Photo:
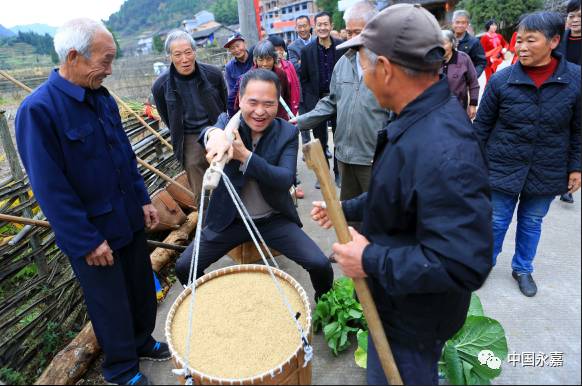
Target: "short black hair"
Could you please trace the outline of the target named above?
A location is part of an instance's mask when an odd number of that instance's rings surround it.
[[[487,21],[485,25],[485,30],[488,31],[489,31],[490,27],[495,24],[496,25],[498,25],[495,19],[491,19]]]
[[[283,38],[282,38],[278,36],[272,35],[268,37],[268,40],[272,43],[274,47],[283,47],[284,50],[287,51],[287,46]]]
[[[567,13],[574,12],[580,10],[581,6],[581,1],[579,0],[570,0],[567,5],[566,10]]]
[[[311,22],[310,19],[307,15],[301,15],[297,17],[296,17],[295,21],[297,21],[301,19],[306,19],[310,25]]]
[[[548,40],[553,39],[556,35],[560,37],[564,34],[564,23],[563,18],[558,12],[539,11],[528,14],[521,19],[518,26],[518,30],[521,30],[533,32],[542,32]]]
[[[271,82],[276,86],[277,94],[277,99],[279,99],[281,95],[281,85],[278,76],[273,71],[269,71],[264,69],[253,69],[242,75],[239,91],[241,98],[244,94],[247,86],[249,82],[254,80],[258,81]]]
[[[332,23],[332,17],[330,13],[325,11],[324,11],[317,13],[314,17],[314,22],[317,23],[317,20],[318,18],[327,16],[329,19],[330,23]]]

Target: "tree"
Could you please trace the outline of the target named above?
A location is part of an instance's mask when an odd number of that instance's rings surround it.
[[[238,24],[239,21],[238,16],[238,5],[237,0],[218,0],[211,6],[211,10],[214,14],[217,21],[223,24],[227,25],[234,24]]]
[[[483,29],[486,22],[491,19],[496,19],[500,29],[505,31],[513,29],[519,20],[520,16],[543,8],[543,0],[506,0],[502,1],[496,0],[463,0],[458,4],[457,9],[465,9],[471,13],[471,20],[476,32]]]
[[[338,0],[316,0],[316,4],[320,9],[329,13],[332,15],[332,20],[334,27],[334,29],[339,30],[345,27],[345,23],[343,19],[343,12],[338,11]]]
[[[153,38],[153,50],[157,53],[162,53],[164,50],[164,43],[162,40],[160,35],[156,34]]]

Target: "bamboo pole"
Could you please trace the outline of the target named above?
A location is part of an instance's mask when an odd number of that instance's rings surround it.
[[[0,70],[0,75],[1,75],[16,85],[20,87],[29,93],[32,92],[32,89],[19,81],[11,76],[9,74],[2,70]]]
[[[183,185],[174,180],[170,177],[145,161],[139,157],[135,156],[138,163],[158,176],[168,183],[174,185],[194,199],[195,199],[194,193]]]
[[[138,114],[133,110],[118,96],[113,92],[110,89],[109,92],[121,106],[135,117],[136,117],[141,124],[171,150],[173,151],[172,145],[166,140],[155,130]]]
[[[307,166],[314,171],[319,181],[324,199],[326,203],[328,216],[333,224],[338,240],[342,244],[350,242],[351,238],[346,220],[333,183],[330,176],[327,164],[320,142],[317,139],[303,146],[303,150]],[[372,338],[378,354],[383,370],[390,385],[401,385],[403,384],[374,301],[367,284],[364,279],[353,279],[356,292],[363,309],[368,325],[370,334]]]

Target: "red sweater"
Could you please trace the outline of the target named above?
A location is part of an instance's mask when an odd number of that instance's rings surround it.
[[[550,63],[546,65],[538,67],[531,67],[523,66],[524,70],[528,76],[532,79],[534,83],[538,88],[547,80],[553,75],[558,65],[559,61],[554,57],[552,57]]]

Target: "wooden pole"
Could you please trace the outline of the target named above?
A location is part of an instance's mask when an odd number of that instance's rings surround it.
[[[0,75],[1,75],[19,87],[30,93],[31,91],[32,93],[32,89],[14,78],[4,71],[2,70],[0,70]]]
[[[314,171],[319,181],[324,199],[326,203],[328,216],[333,224],[339,243],[344,244],[350,242],[351,238],[346,220],[340,203],[337,197],[335,186],[332,182],[327,164],[320,142],[317,139],[303,146],[303,151],[307,166]],[[364,279],[353,279],[356,292],[363,309],[368,325],[370,334],[372,338],[378,354],[383,370],[390,385],[403,385],[402,381],[392,353],[381,321],[374,301],[369,290],[367,283]]]
[[[18,181],[24,179],[25,175],[19,161],[19,157],[13,142],[5,116],[4,111],[0,111],[0,138],[10,167],[12,178]],[[39,277],[48,274],[48,263],[45,255],[41,248],[41,241],[38,235],[32,235],[29,241],[31,248],[34,253],[34,260],[39,272]],[[23,215],[29,218],[33,217],[32,209],[26,206],[23,210]],[[19,195],[19,200],[23,203],[29,200],[27,192],[26,192]]]
[[[138,163],[157,175],[165,181],[169,183],[174,185],[194,199],[195,199],[195,195],[192,191],[176,181],[171,178],[167,175],[162,172],[142,159],[136,156],[136,159]]]
[[[244,37],[246,41],[247,48],[249,48],[255,44],[259,41],[259,36],[257,26],[257,22],[255,8],[253,0],[238,0],[238,7],[239,21],[241,33]]]
[[[118,96],[113,92],[110,89],[109,92],[115,99],[118,103],[120,105],[131,114],[138,119],[139,122],[149,131],[155,136],[165,145],[171,150],[173,151],[172,145],[166,140],[155,130],[138,114],[133,110]]]

